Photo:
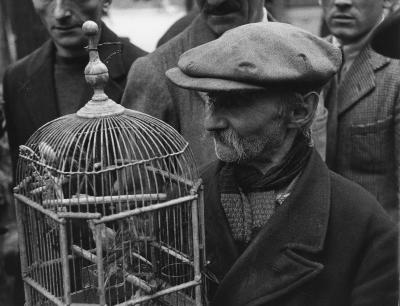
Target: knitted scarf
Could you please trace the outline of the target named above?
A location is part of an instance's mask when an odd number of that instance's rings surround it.
[[[232,231],[233,238],[240,244],[248,244],[258,232],[259,229],[265,224],[275,211],[277,203],[275,191],[282,190],[289,185],[304,168],[309,160],[312,150],[305,136],[299,134],[295,139],[292,147],[281,163],[268,170],[266,174],[262,174],[259,170],[254,167],[243,164],[227,163],[222,167],[219,176],[221,195],[221,202]]]

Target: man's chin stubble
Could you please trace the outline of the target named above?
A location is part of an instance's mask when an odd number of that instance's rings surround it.
[[[231,163],[236,162],[238,163],[246,159],[245,153],[243,152],[242,154],[238,152],[239,151],[232,148],[228,148],[227,145],[222,144],[218,144],[214,137],[214,147],[217,158],[225,162]]]

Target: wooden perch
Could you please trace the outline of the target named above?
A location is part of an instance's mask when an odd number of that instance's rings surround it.
[[[92,253],[91,252],[84,249],[76,245],[72,245],[72,249],[75,254],[78,255],[83,258],[91,262],[96,264],[97,262],[97,256]]]
[[[185,255],[177,250],[174,249],[168,246],[166,246],[161,243],[151,242],[151,245],[157,248],[158,248],[167,254],[172,256],[185,263],[192,264],[189,258]]]
[[[193,186],[194,184],[194,182],[192,181],[179,176],[171,173],[164,170],[162,170],[152,166],[145,166],[145,168],[147,171],[156,173],[156,174],[160,175],[166,179],[170,179],[187,185],[189,186]]]
[[[152,287],[145,281],[139,278],[132,274],[126,273],[125,272],[125,277],[128,282],[141,289],[147,293],[149,293],[152,291]]]
[[[168,196],[164,193],[160,193],[158,194],[146,194],[128,195],[124,195],[118,196],[120,195],[110,196],[91,196],[87,195],[66,199],[61,199],[59,200],[55,199],[47,200],[43,201],[43,206],[48,207],[61,205],[62,206],[88,205],[107,204],[126,202],[143,201],[148,201],[157,200],[164,201]]]

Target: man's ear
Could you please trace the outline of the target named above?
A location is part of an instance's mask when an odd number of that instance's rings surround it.
[[[103,1],[103,5],[102,9],[103,15],[107,15],[109,8],[112,2],[112,0],[105,0]]]
[[[289,115],[288,122],[288,127],[297,129],[306,127],[310,126],[315,116],[318,104],[319,98],[319,94],[316,92],[311,92],[303,96],[303,100],[302,103],[298,103],[292,110]]]
[[[387,9],[391,9],[392,7],[396,2],[396,0],[383,0],[383,7]]]

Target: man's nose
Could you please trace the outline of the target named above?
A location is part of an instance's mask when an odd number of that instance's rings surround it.
[[[224,115],[220,112],[213,109],[212,107],[206,106],[204,122],[204,126],[207,131],[215,131],[222,130],[228,128],[229,124],[228,121]]]
[[[70,7],[69,9],[68,1],[70,0],[56,0],[55,2],[54,13],[54,17],[57,19],[62,19],[71,16]]]
[[[335,7],[336,6],[342,8],[349,7],[353,5],[353,0],[334,0]]]

